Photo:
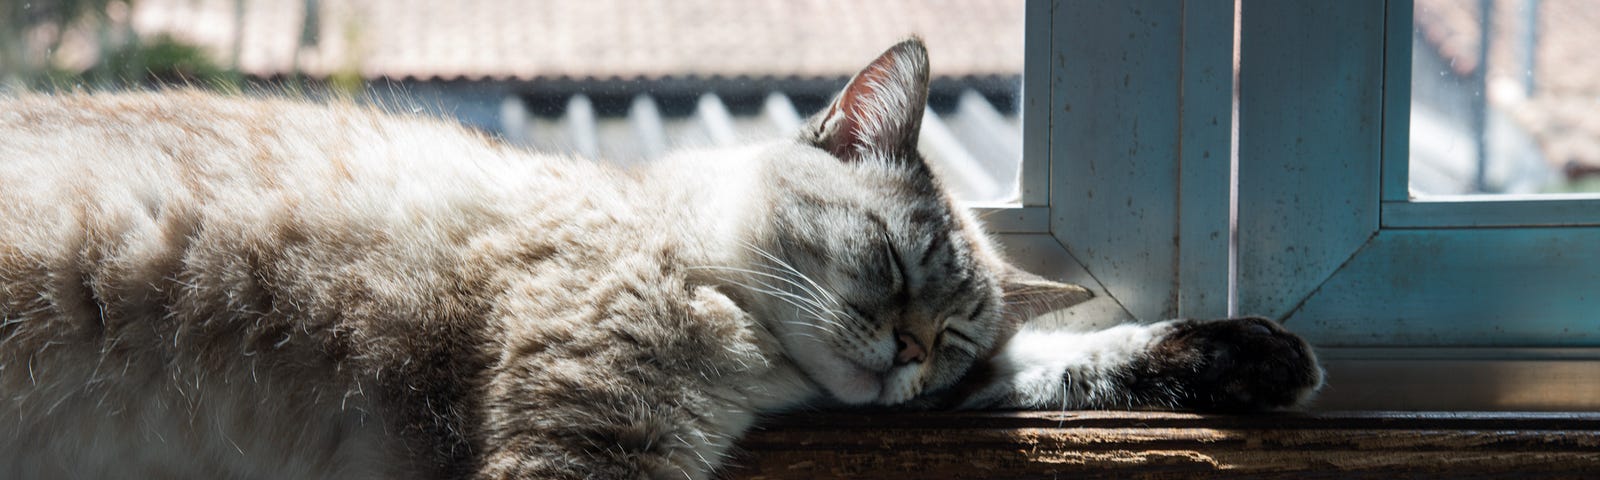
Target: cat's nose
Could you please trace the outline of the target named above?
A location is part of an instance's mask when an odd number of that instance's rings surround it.
[[[896,340],[897,352],[895,359],[895,365],[905,365],[914,362],[922,362],[926,360],[926,350],[922,342],[916,336],[903,332],[897,332]]]

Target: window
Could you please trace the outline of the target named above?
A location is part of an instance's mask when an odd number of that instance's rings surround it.
[[[1600,373],[1593,347],[1600,338],[1600,218],[1600,197],[1577,195],[1415,196],[1409,188],[1412,145],[1413,1],[1355,2],[1244,0],[1238,3],[1237,140],[1232,139],[1234,2],[1187,1],[1180,7],[1114,2],[1054,2],[1048,53],[1040,52],[1030,22],[1029,69],[1041,55],[1050,67],[1047,118],[1045,147],[1027,140],[1027,148],[1048,148],[1048,223],[1058,275],[1097,287],[1107,298],[1072,316],[1152,321],[1164,318],[1257,315],[1278,319],[1322,348],[1332,382],[1322,405],[1327,408],[1434,409],[1585,409],[1599,407]],[[1009,234],[1007,243],[1022,251],[1046,251],[1050,243]],[[1237,148],[1236,166],[1227,153]]]
[[[1408,191],[1411,141],[1413,1],[1393,0],[1385,2],[1243,2],[1241,31],[1238,285],[1240,310],[1277,317],[1328,350],[1335,366],[1343,359],[1357,371],[1383,363],[1393,371],[1410,369],[1416,382],[1392,382],[1392,388],[1434,389],[1433,398],[1460,393],[1471,387],[1538,378],[1566,384],[1566,388],[1544,388],[1545,398],[1510,395],[1511,387],[1477,389],[1477,408],[1568,408],[1594,405],[1576,396],[1593,382],[1574,382],[1574,372],[1592,372],[1587,351],[1600,332],[1600,256],[1600,204],[1589,198],[1527,199],[1494,197],[1413,199]],[[1391,408],[1435,405],[1427,392],[1412,390],[1413,402]],[[1463,362],[1491,362],[1480,368],[1445,368]]]
[[[1233,1],[1205,0],[1171,4],[1111,2],[1029,2],[1027,58],[1024,72],[1025,166],[1024,186],[1038,203],[1027,203],[1012,214],[1029,220],[1001,230],[1010,256],[1043,273],[1091,287],[1101,296],[1080,307],[1061,313],[1063,322],[1109,324],[1134,319],[1148,321],[1177,317],[1219,318],[1230,313],[1230,186],[1233,79]]]

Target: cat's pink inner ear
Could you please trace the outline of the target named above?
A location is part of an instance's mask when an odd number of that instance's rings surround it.
[[[830,106],[816,116],[808,126],[808,134],[815,144],[843,160],[856,160],[873,151],[892,155],[914,153],[928,90],[928,64],[926,50],[920,40],[913,38],[891,47],[855,76]]]

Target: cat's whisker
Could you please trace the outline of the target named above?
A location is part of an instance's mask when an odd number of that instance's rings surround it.
[[[800,284],[789,278],[766,272],[730,266],[708,265],[687,266],[688,269],[705,270],[714,270],[729,271],[757,275],[782,281],[798,288],[805,288],[805,286]]]
[[[697,266],[688,268],[695,269],[724,270],[763,276],[788,283],[798,289],[802,292],[807,293],[810,298],[805,298],[806,301],[820,308],[829,309],[831,308],[824,304],[820,300],[816,299],[805,286],[785,277],[769,273],[746,269],[736,267],[716,266]],[[763,282],[763,285],[772,286]]]
[[[795,294],[774,289],[769,284],[761,283],[765,288],[758,287],[747,284],[740,284],[751,290],[766,294],[783,301],[804,311],[809,314],[820,317],[821,312],[813,307],[798,302],[805,301],[805,299]]]
[[[800,292],[810,297],[812,303],[820,307],[835,321],[841,323],[853,318],[845,314],[836,306],[840,303],[836,296],[828,292],[815,282],[806,277],[792,267],[785,265],[786,269],[782,269],[770,264],[761,264],[761,266],[776,272],[799,277],[811,284],[815,288],[808,288],[793,281],[785,279],[789,283],[796,286]]]
[[[779,335],[782,337],[799,337],[821,342],[823,339],[812,334],[801,332],[786,332]]]
[[[782,301],[804,312],[817,321],[841,330],[846,328],[837,318],[836,314],[821,305],[811,306],[800,302],[814,303],[814,300],[810,300],[793,293],[782,291],[771,285],[764,282],[757,281],[761,287],[742,282],[728,280],[731,282],[752,291],[765,294]],[[817,329],[827,333],[833,333],[819,325],[811,324],[803,324]],[[826,318],[825,313],[835,319]]]
[[[828,299],[837,302],[838,300],[836,296],[821,285],[814,281],[783,259],[747,241],[742,241],[745,247],[762,256],[799,278],[810,284],[820,293],[828,297]]]
[[[801,327],[809,328],[825,335],[830,335],[834,332],[828,330],[822,325],[801,321],[797,318],[795,319],[782,319],[781,322],[788,325],[795,325]],[[789,337],[791,333],[797,336],[803,336],[807,338],[821,342],[823,339],[817,335],[801,331],[796,331],[792,332],[786,332],[784,335]]]
[[[802,321],[800,320],[802,311],[796,306],[796,311],[795,318],[784,318],[779,320],[784,324],[811,329],[823,335],[832,336],[835,332],[830,330],[823,324]],[[784,336],[802,336],[819,342],[823,341],[823,338],[814,334],[801,331],[795,331],[793,332],[786,332]],[[808,314],[809,317],[815,318],[815,315]]]
[[[837,307],[829,307],[825,305],[837,305],[841,303],[837,295],[833,293],[797,269],[792,264],[748,241],[740,241],[744,247],[768,260],[771,264],[757,264],[774,272],[795,277],[806,282],[812,288],[807,288],[788,278],[782,280],[795,286],[803,293],[810,297],[813,303],[823,307],[827,314],[837,323],[843,323],[849,317],[842,314]]]

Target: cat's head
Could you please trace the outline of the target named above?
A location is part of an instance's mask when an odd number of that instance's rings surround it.
[[[833,102],[808,121],[795,144],[768,155],[765,163],[772,188],[770,224],[756,243],[766,246],[751,256],[755,272],[748,277],[789,356],[834,398],[850,404],[896,404],[952,385],[978,359],[990,355],[1031,311],[1067,307],[1093,296],[1081,287],[1049,282],[1010,266],[995,252],[978,222],[950,198],[916,147],[928,93],[929,70],[926,50],[921,41],[913,38],[890,48],[854,77]]]

